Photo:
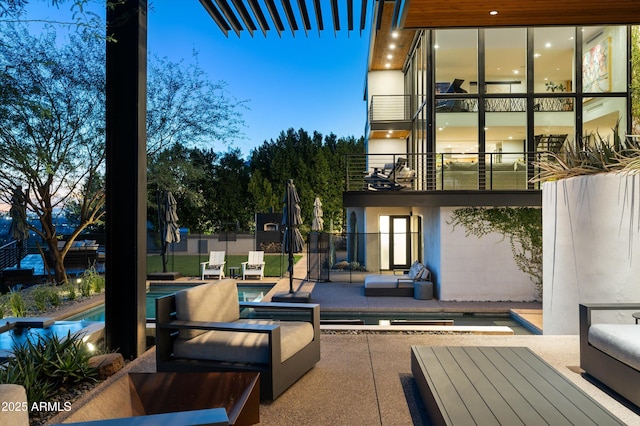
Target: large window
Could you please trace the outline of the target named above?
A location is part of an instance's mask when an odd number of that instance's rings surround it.
[[[534,69],[534,92],[539,94],[550,93],[574,92],[575,58],[575,27],[551,27],[549,28],[537,28],[533,29],[534,39],[534,49],[533,53]]]
[[[577,137],[586,139],[597,133],[605,139],[611,137],[611,129],[619,123],[621,136],[628,132],[627,93],[630,80],[627,71],[628,30],[626,26],[507,28],[427,30],[420,33],[410,60],[405,80],[415,98],[413,131],[408,146],[413,168],[425,179],[415,181],[414,189],[430,188],[436,182],[438,188],[447,186],[447,182],[437,171],[446,166],[477,167],[478,175],[466,189],[483,188],[490,189],[497,184],[491,175],[483,175],[483,170],[490,171],[497,164],[511,164],[517,168],[533,157],[524,154],[533,151],[558,151],[567,143],[575,143]],[[423,153],[439,153],[430,160],[423,160]],[[431,87],[434,91],[431,102],[426,102]]]
[[[486,94],[501,93],[526,93],[526,61],[527,57],[526,50],[527,43],[526,30],[522,28],[511,28],[509,29],[486,29],[485,34],[485,90]]]

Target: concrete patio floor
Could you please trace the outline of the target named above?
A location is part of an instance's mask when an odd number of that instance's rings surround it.
[[[429,425],[428,417],[411,374],[410,361],[410,349],[412,345],[501,346],[527,346],[628,425],[640,425],[640,410],[624,403],[604,391],[601,385],[596,385],[579,370],[579,345],[577,336],[543,336],[411,335],[395,334],[321,334],[321,360],[316,366],[275,401],[261,404],[260,411],[261,425],[285,426],[290,425]],[[85,401],[93,399],[115,379],[128,372],[155,372],[155,349],[151,349],[113,377],[102,384],[86,397]]]
[[[511,336],[474,335],[378,334],[330,334],[326,330],[321,336],[321,360],[316,366],[275,401],[261,404],[260,411],[261,425],[285,426],[290,425],[429,425],[426,411],[413,380],[410,364],[410,349],[412,345],[453,346],[527,346],[628,425],[640,425],[640,410],[618,399],[583,373],[579,367],[579,345],[578,336],[515,335]],[[508,312],[510,308],[531,309],[533,313],[539,312],[540,303],[495,303],[447,302],[418,300],[408,297],[365,297],[360,283],[316,283],[299,281],[294,289],[310,291],[312,302],[321,304],[321,310],[381,311],[390,310],[469,312]],[[128,372],[155,372],[155,349],[152,348],[112,378],[99,386],[86,400],[92,399],[114,379]],[[288,278],[280,281],[270,293],[288,290]]]

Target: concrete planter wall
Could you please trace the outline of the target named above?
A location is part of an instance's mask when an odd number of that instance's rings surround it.
[[[543,187],[543,324],[544,334],[578,334],[578,304],[582,302],[640,302],[640,176],[615,173],[594,175],[578,177],[545,183]],[[620,315],[630,316],[628,312]]]

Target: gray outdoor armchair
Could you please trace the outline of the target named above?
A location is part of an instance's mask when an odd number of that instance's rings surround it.
[[[314,366],[320,360],[320,349],[319,304],[288,303],[238,302],[236,281],[231,278],[203,284],[156,300],[156,351],[157,371],[167,372],[206,371],[260,371],[260,384],[261,400],[274,400]],[[252,318],[240,318],[240,308],[250,308],[254,310]]]

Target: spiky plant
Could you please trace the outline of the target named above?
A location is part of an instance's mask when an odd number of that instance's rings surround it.
[[[535,182],[562,179],[578,176],[608,172],[635,172],[640,171],[640,140],[630,137],[620,138],[619,133],[619,123],[612,129],[613,141],[602,137],[599,132],[579,139],[577,144],[566,143],[561,153],[549,153],[540,161],[534,163],[542,171],[531,181]]]

